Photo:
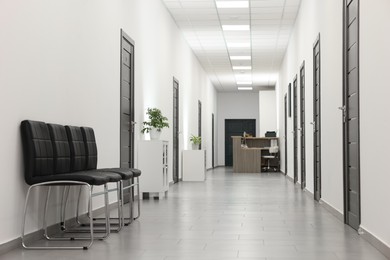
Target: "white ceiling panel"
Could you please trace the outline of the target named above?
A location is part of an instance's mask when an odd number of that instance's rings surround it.
[[[237,81],[252,81],[253,91],[273,88],[276,82],[277,74],[286,50],[299,8],[301,0],[249,0],[249,8],[217,8],[214,0],[162,0],[175,21],[209,77],[213,85],[220,91],[237,91]],[[222,31],[222,25],[249,25],[250,31]],[[230,56],[250,56],[251,60],[230,60]],[[248,47],[231,47],[232,45],[245,43]],[[239,68],[234,70],[232,66],[247,66],[247,69]]]

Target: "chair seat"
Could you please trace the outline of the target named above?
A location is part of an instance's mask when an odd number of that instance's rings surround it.
[[[135,177],[139,177],[141,174],[141,170],[133,168],[129,169],[133,172],[134,176]]]
[[[97,169],[97,171],[105,173],[114,173],[120,176],[122,180],[128,180],[132,178],[133,178],[133,172],[128,168],[105,168],[101,169]]]
[[[101,174],[101,173],[91,171],[89,172],[65,173],[63,174],[56,174],[44,176],[37,176],[30,179],[28,184],[31,185],[44,182],[55,181],[78,181],[87,183],[90,185],[101,185],[105,184],[110,181],[109,177]]]
[[[106,177],[108,177],[108,182],[118,182],[122,180],[123,179],[121,175],[117,172],[112,172],[114,171],[108,172],[104,171],[102,172],[97,169],[95,170],[91,170],[91,172],[97,172],[95,173],[100,174]],[[86,171],[84,172],[88,172],[90,171]]]

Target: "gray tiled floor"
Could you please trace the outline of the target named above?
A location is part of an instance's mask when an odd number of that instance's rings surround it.
[[[369,260],[386,259],[382,254],[358,236],[356,232],[342,223],[314,201],[281,174],[233,174],[230,168],[219,168],[208,172],[207,181],[203,183],[184,182],[171,186],[168,199],[143,201],[141,218],[118,234],[112,234],[107,241],[97,241],[89,251],[29,251],[18,249],[0,257],[0,259],[41,259],[71,260],[94,259],[181,260],[226,260],[235,259],[258,260],[336,260],[352,259],[356,260],[365,259]]]

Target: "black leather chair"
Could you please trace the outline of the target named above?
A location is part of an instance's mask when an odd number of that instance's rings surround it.
[[[114,183],[117,185],[117,189],[107,189],[108,192],[115,191],[119,190],[120,183],[122,179],[121,175],[112,171],[98,171],[92,164],[88,163],[88,158],[86,150],[83,136],[80,127],[72,126],[52,125],[50,126],[62,132],[62,136],[66,134],[70,150],[70,160],[71,170],[74,172],[86,172],[84,173],[92,172],[106,177],[109,179],[108,183]],[[85,226],[86,224],[81,223],[79,219],[79,207],[81,196],[81,190],[80,188],[78,203],[77,202],[76,220],[81,226]],[[85,229],[72,229],[72,231],[85,232]],[[92,194],[92,196],[98,196],[102,194],[101,192],[97,192]],[[106,215],[104,219],[108,222],[110,220],[109,215],[110,214]],[[102,229],[95,229],[95,232],[102,232]],[[118,199],[118,208],[120,208],[120,200]],[[93,222],[93,218],[90,218],[89,222]],[[112,229],[112,231],[118,231],[118,229]],[[62,229],[67,229],[64,225]],[[65,198],[65,206],[67,200]],[[118,198],[120,194],[118,192]],[[108,225],[105,222],[104,225]]]
[[[37,187],[48,187],[48,192],[46,201],[43,221],[43,225],[45,233],[45,237],[47,236],[46,217],[48,207],[47,203],[50,196],[51,187],[55,186],[74,185],[87,187],[89,204],[88,213],[92,218],[92,187],[97,186],[104,185],[105,204],[106,212],[108,212],[108,193],[106,183],[110,180],[107,176],[92,172],[86,173],[85,172],[71,173],[67,156],[63,156],[62,151],[66,151],[66,141],[57,142],[57,145],[53,145],[48,126],[43,122],[26,120],[21,123],[21,130],[24,160],[24,170],[25,182],[30,186],[27,192],[24,208],[21,240],[22,238],[22,246],[27,249],[87,249],[92,246],[94,238],[94,233],[93,222],[90,223],[90,230],[89,244],[84,246],[30,246],[26,244],[25,231],[27,209],[30,196],[32,190]],[[55,153],[54,147],[63,147]],[[63,238],[60,240],[76,240],[73,238]]]
[[[98,171],[109,172],[114,172],[120,174],[122,178],[121,184],[119,189],[121,197],[120,197],[122,209],[124,201],[124,191],[129,190],[129,210],[130,208],[129,218],[125,218],[122,210],[119,219],[119,226],[127,225],[131,223],[133,219],[137,219],[140,215],[140,203],[139,180],[139,176],[141,175],[141,171],[137,169],[133,168],[106,168],[102,169],[97,169]],[[97,165],[97,160],[98,156],[96,140],[93,128],[87,127],[80,127],[83,135],[87,156],[87,164],[89,168],[96,169]],[[138,207],[137,217],[135,218],[133,215],[134,187],[137,186],[138,197],[137,201]],[[124,186],[124,181],[129,180],[129,185]],[[133,181],[136,177],[138,182]]]

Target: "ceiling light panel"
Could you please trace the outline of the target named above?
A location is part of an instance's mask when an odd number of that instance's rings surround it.
[[[247,1],[216,1],[216,4],[217,8],[221,9],[226,8],[248,8],[249,6],[249,2]]]
[[[230,59],[233,60],[251,60],[251,56],[230,56]]]
[[[233,68],[232,66],[233,70],[250,70],[253,68],[250,66],[233,66]]]
[[[253,87],[239,87],[236,89],[241,90],[253,90]]]

